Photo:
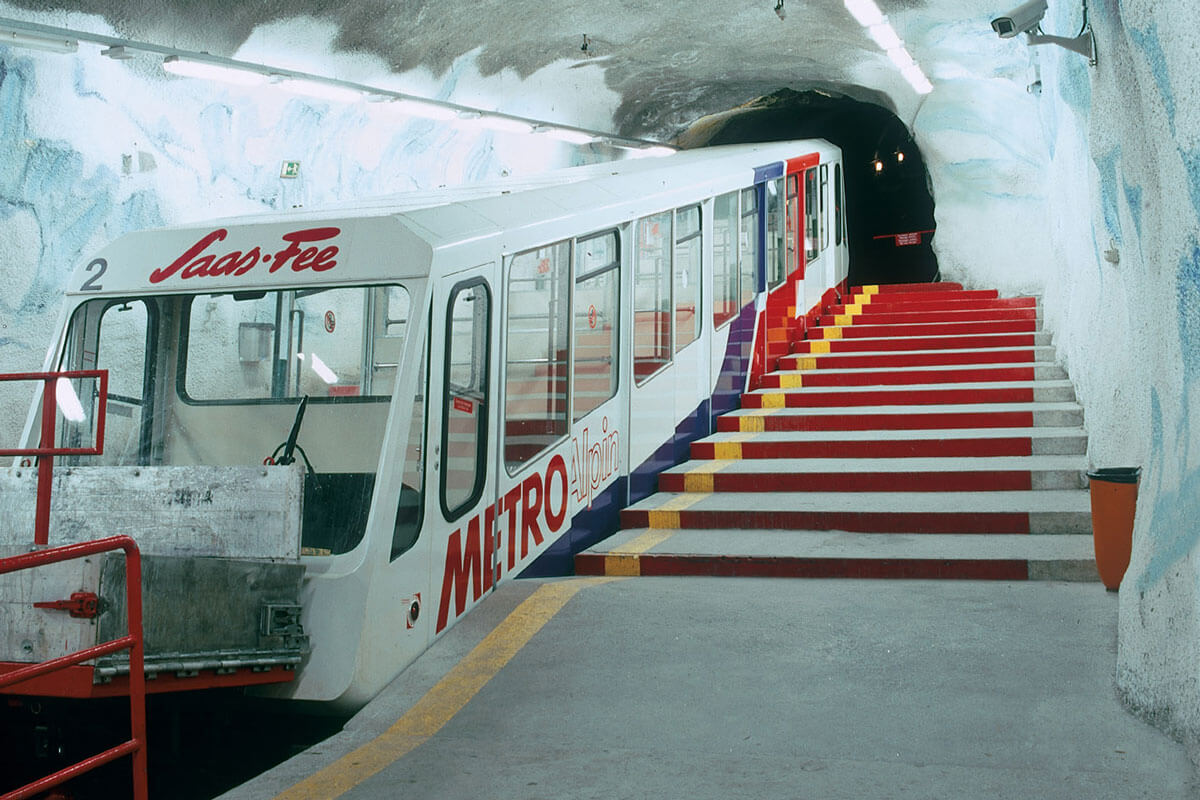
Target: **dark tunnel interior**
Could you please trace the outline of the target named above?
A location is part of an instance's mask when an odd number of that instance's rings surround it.
[[[697,124],[679,139],[687,147],[812,138],[823,138],[842,148],[847,198],[851,285],[937,281],[939,270],[931,244],[935,227],[934,208],[924,159],[906,126],[891,111],[878,105],[820,91],[800,92],[784,89]],[[898,238],[897,234],[920,234]]]

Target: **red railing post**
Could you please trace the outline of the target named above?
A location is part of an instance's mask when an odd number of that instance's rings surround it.
[[[41,432],[39,447],[40,452],[37,456],[37,470],[38,476],[35,524],[35,545],[48,545],[51,489],[53,470],[53,454],[49,451],[53,448],[55,436],[56,409],[56,378],[48,376],[44,379],[42,399]]]
[[[146,743],[145,700],[144,643],[142,611],[141,556],[135,541],[129,537],[126,548],[127,634],[133,640],[129,647],[131,738],[139,746],[132,752],[133,794],[134,800],[146,800],[148,795]]]
[[[48,545],[51,491],[53,472],[53,459],[55,455],[98,455],[102,453],[106,418],[108,370],[76,370],[55,372],[0,374],[0,382],[25,381],[39,380],[43,383],[42,400],[41,427],[39,445],[34,448],[0,448],[0,456],[36,456],[38,478],[34,544]],[[95,410],[94,444],[91,448],[63,448],[54,446],[55,434],[58,381],[70,378],[94,378],[99,379],[98,404]]]
[[[130,651],[130,690],[131,738],[124,743],[65,768],[51,775],[0,796],[0,800],[24,800],[125,755],[132,756],[133,800],[148,800],[146,746],[144,650],[142,623],[141,580],[141,557],[136,543],[130,536],[113,536],[105,539],[63,546],[0,559],[0,575],[47,564],[61,562],[119,549],[124,550],[126,562],[126,595],[128,631],[126,636],[39,664],[32,665],[0,676],[0,688],[12,685],[104,655],[126,649]]]
[[[144,648],[141,573],[141,555],[135,540],[128,536],[115,536],[104,539],[67,545],[0,559],[0,575],[42,565],[61,562],[118,549],[124,550],[126,563],[126,599],[128,632],[124,637],[0,676],[0,689],[107,654],[129,649],[131,739],[44,778],[0,796],[0,800],[24,800],[125,755],[131,755],[133,800],[148,800],[146,744]],[[41,380],[43,386],[40,440],[36,448],[0,449],[0,455],[36,455],[38,475],[34,546],[39,548],[48,544],[54,455],[101,455],[103,448],[107,394],[107,370],[73,371],[0,375],[0,381]],[[99,380],[99,402],[95,410],[93,446],[88,448],[54,447],[58,381],[70,378],[95,378]]]

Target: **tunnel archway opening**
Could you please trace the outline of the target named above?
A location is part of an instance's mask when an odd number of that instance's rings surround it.
[[[847,218],[851,285],[926,282],[938,280],[939,268],[931,245],[935,229],[934,206],[924,159],[908,129],[894,113],[884,106],[825,91],[782,89],[730,110],[695,121],[675,142],[686,149],[729,144],[824,138],[842,149],[847,201]]]

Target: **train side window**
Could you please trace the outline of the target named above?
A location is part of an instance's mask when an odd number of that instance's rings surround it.
[[[766,209],[767,221],[766,241],[767,253],[767,284],[769,290],[783,284],[786,276],[784,240],[785,236],[784,213],[783,179],[776,179],[767,183]]]
[[[840,164],[835,164],[834,173],[834,187],[835,197],[834,201],[835,245],[841,245],[844,237],[844,231],[842,211],[843,203],[843,192],[841,166]]]
[[[829,242],[829,238],[827,204],[828,182],[828,164],[820,164],[820,183],[818,192],[819,206],[820,248],[823,252],[828,246]]]
[[[739,230],[738,191],[715,197],[713,217],[713,272],[714,278],[713,327],[718,328],[737,314],[740,307],[738,289],[739,272],[738,265],[738,242]]]
[[[818,198],[818,171],[815,167],[806,171],[805,178],[804,200],[805,206],[805,240],[806,260],[812,260],[817,258],[820,252],[820,232],[819,228],[820,210]]]
[[[473,279],[457,285],[451,292],[446,322],[442,430],[441,500],[445,518],[451,522],[472,506],[481,494],[486,477],[490,309],[491,301],[486,283],[481,279]]]
[[[640,219],[637,223],[633,282],[634,286],[634,374],[639,385],[672,360],[672,329],[671,320],[672,298],[672,272],[671,268],[673,215],[670,211]]]
[[[575,325],[573,389],[573,421],[577,421],[615,395],[618,381],[617,365],[618,361],[620,261],[618,233],[614,231],[577,241],[576,248]]]
[[[571,242],[564,241],[519,254],[510,259],[507,288],[507,313],[505,387],[504,456],[506,468],[511,474],[567,434],[567,394]]]
[[[100,456],[76,456],[64,458],[63,464],[126,465],[150,463],[153,415],[152,401],[156,344],[157,314],[152,300],[92,300],[80,307],[74,314],[60,368],[66,370],[109,370],[104,449]],[[97,407],[98,380],[91,378],[73,378],[69,382],[85,413],[79,420],[62,414],[62,428],[55,437],[60,446],[90,447],[94,439],[95,416],[90,410]]]
[[[757,189],[752,188],[741,190],[741,212],[739,242],[739,260],[741,276],[740,281],[741,288],[740,305],[743,307],[754,299],[758,289],[759,210]]]
[[[428,373],[428,341],[421,349],[420,367],[417,378],[408,441],[405,446],[402,483],[394,526],[390,555],[390,560],[394,560],[414,546],[419,538],[424,508],[425,425],[426,411],[426,381]]]
[[[675,352],[679,352],[685,346],[698,338],[700,333],[701,279],[701,208],[697,205],[679,209],[675,212],[676,216],[674,259],[674,276]]]
[[[314,400],[340,402],[355,398],[382,402],[391,395],[397,356],[403,342],[409,301],[407,289],[397,287],[343,287],[199,295],[186,299],[184,358],[178,378],[181,397],[188,403],[251,403],[268,400],[285,401],[309,395]]]

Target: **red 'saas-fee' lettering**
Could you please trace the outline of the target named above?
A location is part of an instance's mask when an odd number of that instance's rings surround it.
[[[177,274],[181,280],[202,277],[242,276],[261,263],[270,263],[269,272],[274,273],[290,262],[291,271],[298,272],[308,269],[319,273],[336,267],[339,248],[334,245],[323,247],[301,246],[332,239],[342,232],[336,227],[320,227],[291,232],[280,236],[287,245],[272,255],[256,246],[246,251],[232,251],[221,255],[206,252],[211,245],[225,239],[228,234],[227,229],[218,229],[205,235],[169,265],[152,271],[149,278],[151,283],[159,283]]]

